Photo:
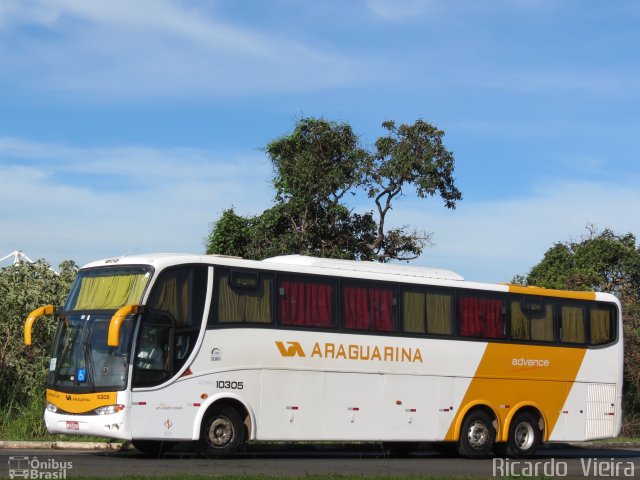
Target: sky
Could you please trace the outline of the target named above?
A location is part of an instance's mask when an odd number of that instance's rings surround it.
[[[136,253],[161,252],[201,252],[212,221],[232,205],[240,215],[258,214],[273,205],[272,166],[261,148],[274,139],[291,132],[297,119],[313,116],[350,124],[367,147],[384,134],[381,122],[411,123],[420,118],[445,131],[444,144],[454,153],[456,184],[464,197],[455,210],[447,210],[439,198],[420,200],[409,194],[397,201],[387,222],[433,232],[434,244],[413,264],[450,269],[474,281],[509,282],[515,274],[526,274],[555,242],[581,239],[588,225],[640,235],[640,54],[640,2],[581,0],[324,0],[320,2],[297,0],[108,0],[1,0],[0,5],[0,258],[16,249],[55,265],[68,258],[81,265],[97,259]],[[353,209],[372,208],[362,200],[354,200]]]

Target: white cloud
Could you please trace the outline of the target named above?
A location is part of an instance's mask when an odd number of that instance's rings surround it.
[[[156,150],[149,148],[77,148],[61,145],[35,143],[5,138],[0,140],[0,177],[4,180],[0,192],[0,214],[1,222],[0,253],[19,249],[33,257],[43,257],[55,264],[66,258],[72,258],[81,263],[138,249],[142,251],[176,251],[203,252],[202,240],[208,232],[209,224],[225,209],[234,206],[240,214],[259,213],[271,205],[270,166],[262,154],[253,152],[217,152],[189,149]]]
[[[352,60],[332,52],[325,52],[274,32],[262,32],[220,20],[211,11],[195,5],[169,0],[112,0],[108,2],[88,2],[77,0],[60,0],[56,2],[7,0],[9,5],[0,10],[0,34],[12,38],[0,50],[4,79],[25,82],[30,89],[71,93],[85,97],[98,93],[109,97],[142,98],[162,96],[189,98],[200,95],[214,95],[276,93],[308,91],[349,83],[356,77],[357,67]]]
[[[509,282],[515,274],[526,274],[530,268],[539,262],[545,253],[554,243],[576,239],[585,234],[587,224],[594,224],[600,228],[610,228],[619,233],[640,233],[640,219],[631,213],[640,210],[640,191],[625,185],[587,182],[555,182],[537,190],[534,194],[528,197],[491,201],[481,201],[466,199],[459,203],[457,210],[447,211],[435,200],[426,208],[417,201],[397,206],[398,217],[393,218],[394,223],[416,225],[434,233],[435,246],[425,251],[418,264],[451,269],[470,280],[500,282]]]

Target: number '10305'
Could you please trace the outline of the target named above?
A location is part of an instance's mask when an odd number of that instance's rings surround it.
[[[243,382],[229,381],[218,380],[217,382],[216,380],[216,388],[227,389],[233,389],[242,390],[243,388]]]

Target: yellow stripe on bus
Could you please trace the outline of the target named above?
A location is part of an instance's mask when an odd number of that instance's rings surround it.
[[[545,423],[544,440],[548,439],[556,424],[585,356],[586,349],[503,344],[488,344],[477,370],[459,407],[445,438],[450,441],[458,441],[464,415],[473,407],[483,405],[492,409],[498,420],[497,441],[507,441],[509,424],[514,414],[521,408],[527,406],[534,407],[542,413]]]
[[[597,298],[595,292],[577,291],[571,291],[548,289],[540,287],[530,286],[524,286],[509,284],[509,293],[532,295],[547,296],[559,298],[564,298],[582,300],[589,300],[593,301]]]
[[[117,396],[117,392],[86,393],[88,394],[74,394],[59,392],[54,390],[46,389],[46,400],[66,412],[78,414],[89,412],[99,407],[116,404]]]

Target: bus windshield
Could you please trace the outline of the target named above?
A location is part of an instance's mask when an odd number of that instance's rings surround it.
[[[139,304],[143,293],[151,276],[151,269],[140,267],[107,267],[101,268],[84,270],[80,271],[72,287],[68,298],[63,310],[67,312],[85,310],[116,310],[127,304]]]
[[[133,326],[133,318],[127,318],[123,323],[120,333],[119,347],[109,347],[106,342],[111,315],[77,315],[61,315],[53,347],[49,371],[49,388],[71,387],[79,390],[96,391],[111,389],[121,389],[126,387]]]

